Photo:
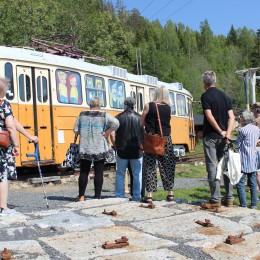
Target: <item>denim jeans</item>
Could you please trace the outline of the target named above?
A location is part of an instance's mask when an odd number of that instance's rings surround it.
[[[142,167],[143,157],[142,157],[138,159],[123,159],[118,156],[117,155],[116,162],[116,166],[117,170],[116,171],[115,192],[115,196],[119,198],[124,198],[125,196],[124,187],[124,183],[126,172],[127,166],[129,161],[131,166],[133,177],[133,199],[139,200],[141,197],[141,193],[142,173]]]
[[[217,167],[217,161],[218,161],[224,156],[227,151],[227,145],[223,139],[221,138],[216,139],[212,139],[207,137],[204,137],[203,142],[205,157],[206,167],[208,175],[208,180],[211,193],[211,196],[210,200],[216,202],[217,202],[221,201],[220,184],[220,180],[216,179]],[[233,189],[229,179],[225,174],[223,174],[224,184],[226,192],[225,199],[229,200],[233,200],[234,199],[233,194]]]
[[[238,196],[239,198],[241,208],[242,207],[247,207],[246,197],[245,186],[245,180],[246,176],[247,176],[250,189],[251,201],[251,206],[253,207],[257,206],[257,200],[258,200],[256,176],[256,172],[251,172],[253,173],[243,173],[243,174],[239,182],[236,184]]]

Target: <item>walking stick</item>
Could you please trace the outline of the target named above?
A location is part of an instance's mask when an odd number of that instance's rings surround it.
[[[39,152],[38,143],[34,143],[35,149],[34,154],[26,154],[27,157],[35,157],[37,162],[38,169],[41,180],[42,185],[43,189],[43,190],[45,197],[47,208],[49,208],[49,206],[46,192],[45,185],[44,183],[42,174],[40,166],[40,159]],[[32,143],[31,139],[30,141],[29,139],[29,143]]]

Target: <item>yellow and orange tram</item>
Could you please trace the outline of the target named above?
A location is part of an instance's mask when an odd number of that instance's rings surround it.
[[[145,75],[136,75],[129,73],[125,69],[113,66],[102,66],[89,63],[82,60],[40,52],[30,48],[1,47],[0,48],[0,62],[1,76],[7,77],[10,81],[10,89],[7,94],[7,98],[10,102],[15,116],[29,133],[39,137],[39,151],[42,165],[61,165],[69,145],[74,139],[73,127],[77,117],[82,110],[89,107],[90,97],[99,96],[102,102],[102,109],[114,115],[123,111],[123,102],[125,97],[130,96],[135,97],[137,101],[136,110],[141,113],[145,103],[152,100],[156,86],[165,85],[169,90],[172,103],[172,113],[171,124],[172,130],[173,152],[178,156],[184,155],[186,151],[192,151],[195,147],[194,123],[192,107],[192,95],[179,83],[167,83],[159,81],[156,77]],[[33,158],[26,157],[26,153],[34,153],[34,146],[29,144],[25,136],[19,135],[21,153],[17,159],[17,167],[31,166]]]

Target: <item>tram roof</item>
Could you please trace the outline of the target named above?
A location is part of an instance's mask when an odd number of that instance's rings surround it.
[[[184,93],[191,96],[190,92],[183,88],[182,83],[169,83],[158,81],[155,77],[147,75],[137,75],[129,73],[125,69],[113,66],[105,66],[93,64],[85,61],[64,56],[55,55],[53,54],[36,51],[35,49],[28,47],[21,48],[19,47],[12,47],[0,46],[0,59],[14,60],[29,61],[37,63],[40,63],[65,67],[72,69],[88,71],[97,74],[104,75],[116,78],[126,79],[127,80],[138,83],[152,85],[150,86],[165,85],[169,89],[175,91]],[[114,73],[116,70],[121,75],[115,75]],[[153,82],[153,84],[149,84],[149,82]]]

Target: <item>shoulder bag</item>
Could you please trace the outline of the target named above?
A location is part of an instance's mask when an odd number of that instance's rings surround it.
[[[143,149],[144,153],[150,154],[159,155],[163,156],[165,151],[166,139],[163,135],[161,123],[160,116],[157,103],[155,103],[157,114],[158,122],[160,129],[160,135],[156,134],[148,133],[144,133],[144,138]]]
[[[68,149],[64,160],[62,164],[63,167],[68,167],[74,169],[79,168],[80,166],[79,148],[79,145],[77,144],[76,143],[78,135],[75,135],[74,142],[75,143],[71,143]]]
[[[4,148],[8,148],[10,144],[10,135],[9,131],[5,130],[0,130],[0,147]],[[2,99],[0,102],[0,106],[2,105],[3,101]]]

